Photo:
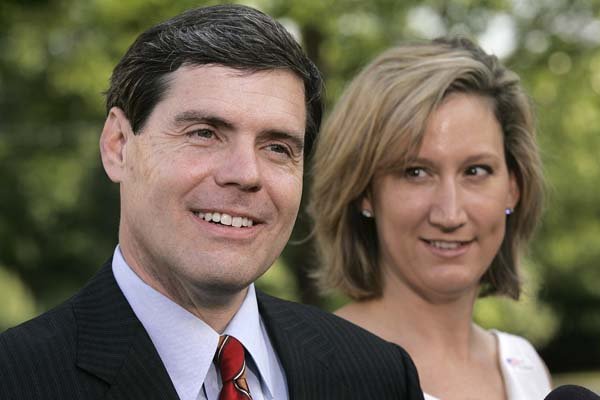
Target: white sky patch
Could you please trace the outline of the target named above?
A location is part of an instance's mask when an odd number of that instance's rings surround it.
[[[580,12],[572,11],[556,16],[552,22],[550,29],[564,39],[570,41],[583,41],[590,45],[596,45],[600,43],[600,20],[594,18],[593,14],[590,12]]]
[[[481,47],[487,52],[496,55],[498,58],[503,59],[508,57],[513,53],[516,48],[516,38],[517,34],[516,29],[516,24],[513,18],[509,15],[505,13],[499,13],[493,15],[488,22],[488,26],[486,30],[478,36],[478,40]]]
[[[406,19],[407,24],[410,30],[414,32],[423,38],[432,39],[445,35],[447,30],[442,19],[438,13],[430,7],[426,6],[419,6],[410,9],[407,14]]]
[[[300,29],[298,25],[293,19],[284,17],[284,18],[277,19],[279,23],[284,26],[287,31],[291,34],[298,43],[302,43],[302,37]]]
[[[585,25],[580,32],[580,37],[585,40],[591,43],[598,44],[600,43],[600,20],[594,19]]]
[[[541,5],[539,0],[512,0],[512,3],[514,14],[519,16],[520,18],[531,19],[537,15],[540,9]]]

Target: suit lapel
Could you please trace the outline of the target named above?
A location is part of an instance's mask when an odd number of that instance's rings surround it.
[[[257,291],[257,297],[261,316],[267,328],[270,338],[285,371],[290,399],[325,398],[349,398],[346,386],[339,384],[339,377],[335,376],[336,366],[339,360],[329,339],[316,328],[318,322],[309,320],[307,316],[302,314],[294,304],[274,298]]]
[[[158,354],[145,330],[135,315],[114,279],[110,261],[104,265],[100,271],[73,300],[74,311],[78,327],[77,342],[77,366],[100,378],[110,385],[106,399],[179,399]]]
[[[72,301],[78,327],[77,340],[77,366],[110,385],[105,398],[117,400],[179,399],[177,394],[157,352],[146,332],[123,295],[114,278],[109,260],[100,271]],[[336,367],[340,361],[335,353],[333,343],[317,329],[318,322],[311,319],[310,315],[301,312],[298,306],[266,295],[257,291],[257,296],[260,313],[285,372],[290,399],[325,398],[350,398],[348,390],[336,374]]]

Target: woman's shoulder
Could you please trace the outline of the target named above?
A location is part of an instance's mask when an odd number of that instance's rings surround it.
[[[490,331],[497,337],[500,349],[500,353],[502,354],[518,356],[518,355],[539,358],[538,354],[534,347],[526,338],[513,334],[496,330]]]
[[[499,361],[508,391],[508,399],[518,399],[543,398],[550,390],[551,384],[547,367],[533,346],[526,338],[516,335],[500,331],[492,330],[491,332],[497,337],[499,350],[498,351]]]

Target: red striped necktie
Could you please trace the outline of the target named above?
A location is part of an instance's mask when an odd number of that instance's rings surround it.
[[[219,338],[219,344],[216,355],[216,364],[220,371],[223,384],[219,396],[219,400],[251,400],[249,389],[246,379],[246,373],[245,352],[243,346],[234,336],[224,335]]]

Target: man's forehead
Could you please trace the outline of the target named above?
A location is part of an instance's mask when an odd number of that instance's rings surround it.
[[[213,64],[205,65],[185,65],[163,77],[164,91],[161,102],[171,96],[178,96],[187,95],[195,97],[199,94],[205,96],[218,95],[231,97],[240,96],[249,93],[257,93],[256,88],[260,86],[260,92],[271,97],[278,97],[287,102],[292,102],[294,107],[303,109],[306,113],[306,96],[304,82],[292,71],[288,69],[274,69],[254,71],[237,69],[225,66]],[[265,85],[259,85],[262,82],[269,82]]]
[[[222,81],[229,82],[239,82],[245,78],[249,78],[257,76],[267,77],[273,75],[278,76],[287,75],[296,79],[304,91],[304,82],[301,76],[291,69],[287,68],[266,68],[262,69],[238,67],[219,64],[199,64],[185,63],[175,70],[165,75],[165,80],[168,82],[181,75],[194,74],[209,74],[216,77],[218,76]]]
[[[237,127],[243,121],[263,122],[272,125],[271,129],[285,131],[303,139],[306,128],[306,108],[304,88],[301,80],[288,70],[242,71],[219,65],[187,65],[171,73],[168,79],[168,87],[155,109],[163,119],[171,120],[174,125],[197,122],[219,122],[220,126]]]

